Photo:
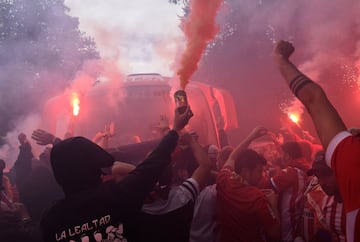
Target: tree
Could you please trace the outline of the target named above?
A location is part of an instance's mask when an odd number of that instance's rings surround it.
[[[38,111],[42,108],[42,103],[50,97],[67,87],[75,74],[86,60],[99,58],[94,40],[79,30],[79,22],[77,18],[68,15],[69,8],[65,6],[64,0],[5,0],[0,2],[0,114],[0,138],[13,128],[16,122],[22,117],[30,113]]]

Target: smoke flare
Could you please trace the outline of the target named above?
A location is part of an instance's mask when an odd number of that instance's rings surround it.
[[[179,77],[181,87],[184,89],[193,73],[197,70],[198,64],[207,45],[217,34],[219,29],[216,24],[216,15],[223,1],[221,0],[192,0],[190,8],[191,9],[190,14],[182,24],[183,30],[186,36],[187,42],[185,50],[182,55],[180,63],[180,67],[177,73]]]

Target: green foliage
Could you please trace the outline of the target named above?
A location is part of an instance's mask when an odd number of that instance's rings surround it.
[[[15,120],[20,116],[36,111],[41,108],[41,104],[48,98],[65,88],[86,60],[100,58],[94,40],[79,30],[79,20],[69,15],[69,8],[64,4],[64,0],[2,0],[0,6],[0,110],[2,114],[0,120],[0,136],[4,135],[7,131],[11,129]]]
[[[175,4],[182,5],[182,9],[184,13],[184,15],[180,18],[183,18],[189,15],[190,11],[190,6],[191,0],[168,0],[170,4]]]

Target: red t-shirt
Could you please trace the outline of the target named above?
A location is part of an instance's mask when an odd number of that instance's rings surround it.
[[[219,226],[220,242],[259,241],[265,241],[264,231],[264,227],[271,226],[277,222],[274,214],[267,199],[260,189],[254,186],[248,185],[242,181],[242,178],[238,175],[229,167],[224,167],[219,173],[217,179],[217,213]]]
[[[334,170],[340,191],[344,203],[344,207],[346,214],[347,242],[360,241],[360,164],[360,138],[353,136],[348,131],[343,131],[336,135],[331,141],[326,151],[326,163]]]

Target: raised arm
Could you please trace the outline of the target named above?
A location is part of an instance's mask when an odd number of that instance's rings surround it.
[[[190,146],[196,160],[199,166],[198,165],[197,169],[193,172],[192,177],[195,181],[196,180],[199,185],[201,191],[206,185],[206,183],[211,171],[212,167],[212,163],[208,156],[208,155],[197,141],[189,134],[184,134],[182,138],[184,138],[185,142]]]
[[[274,51],[274,59],[281,74],[283,76],[291,90],[295,95],[304,105],[308,111],[313,121],[319,137],[319,138],[325,150],[333,137],[340,132],[347,130],[341,118],[335,109],[329,101],[323,89],[317,84],[312,81],[301,72],[289,59],[294,51],[294,47],[291,43],[284,41],[279,41],[276,45]]]
[[[123,192],[127,193],[127,201],[129,201],[129,207],[138,208],[141,206],[145,198],[157,182],[160,175],[163,171],[171,162],[171,154],[174,150],[177,144],[178,136],[179,138],[178,132],[182,130],[192,116],[192,113],[189,107],[184,113],[180,114],[178,110],[175,111],[175,114],[173,128],[166,136],[164,136],[159,145],[151,152],[149,156],[122,180],[117,186]]]
[[[35,130],[34,130],[31,137],[35,140],[38,145],[46,145],[51,144],[55,145],[57,143],[61,141],[61,139],[50,133],[41,129],[37,129]]]
[[[264,135],[268,132],[266,128],[262,127],[257,127],[233,150],[223,167],[229,166],[232,168],[234,168],[235,164],[235,160],[236,160],[240,152],[248,147],[252,141]]]

